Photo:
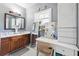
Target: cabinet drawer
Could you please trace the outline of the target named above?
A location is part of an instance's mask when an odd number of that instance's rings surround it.
[[[52,47],[51,44],[45,42],[41,42],[39,41],[38,40],[37,45],[39,48],[40,49],[44,49],[42,48],[46,49],[49,49],[49,47]]]
[[[55,46],[55,52],[57,52],[63,55],[70,56],[74,56],[74,50],[69,49],[64,47],[59,46]]]

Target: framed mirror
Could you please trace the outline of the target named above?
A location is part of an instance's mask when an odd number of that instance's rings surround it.
[[[12,15],[14,14],[5,13],[4,20],[4,29],[7,30],[14,30],[16,25],[17,27],[18,25],[19,29],[25,29],[25,18],[20,16]]]

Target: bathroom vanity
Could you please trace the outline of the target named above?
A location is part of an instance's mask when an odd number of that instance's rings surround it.
[[[4,55],[9,54],[9,53],[19,49],[22,48],[26,47],[30,42],[30,32],[26,32],[24,33],[18,33],[4,36],[0,37],[0,55]]]
[[[62,55],[63,56],[77,56],[78,54],[79,48],[78,50],[77,46],[74,45],[61,42],[59,40],[51,39],[43,37],[40,37],[36,39],[37,44],[37,46],[39,42],[41,42],[49,44],[49,47],[47,48],[51,47],[55,50],[54,51],[53,55],[55,56],[59,55],[58,56]]]

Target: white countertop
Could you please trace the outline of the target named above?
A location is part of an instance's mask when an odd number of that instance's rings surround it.
[[[0,38],[10,37],[19,35],[30,34],[30,32],[29,31],[25,31],[23,32],[13,33],[9,34],[5,34],[5,33],[1,35],[0,34]]]
[[[31,32],[31,34],[38,35],[38,33],[36,32]]]
[[[67,48],[72,49],[79,51],[79,48],[78,50],[77,46],[65,43],[59,42],[58,40],[50,39],[44,37],[40,37],[36,39],[38,41],[45,42],[55,45],[59,45]]]

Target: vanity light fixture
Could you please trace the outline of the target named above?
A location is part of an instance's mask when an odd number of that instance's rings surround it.
[[[10,11],[9,12],[10,14],[18,16],[20,16],[22,15],[16,12]]]
[[[9,13],[15,13],[13,11],[9,11]]]

